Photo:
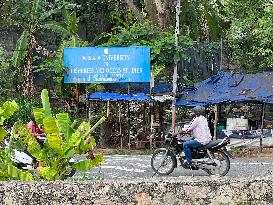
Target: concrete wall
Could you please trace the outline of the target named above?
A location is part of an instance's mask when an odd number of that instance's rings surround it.
[[[142,205],[157,205],[162,204],[166,205],[209,204],[273,204],[273,177],[261,178],[231,178],[209,177],[185,177],[171,178],[173,177],[163,178],[156,177],[149,180],[123,181],[79,181],[75,182],[69,181],[42,182],[32,183],[25,183],[16,181],[4,182],[0,183],[0,205],[14,205],[18,204],[23,205],[32,205],[36,204],[49,205],[64,204],[68,205],[75,204],[83,205],[85,204],[108,205],[126,204],[131,205],[135,204]]]

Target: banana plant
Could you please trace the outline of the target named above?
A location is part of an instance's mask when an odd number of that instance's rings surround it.
[[[9,180],[20,180],[29,181],[33,180],[33,176],[32,173],[25,171],[21,170],[14,166],[10,158],[10,154],[4,150],[0,146],[0,181]],[[14,112],[16,112],[19,108],[18,104],[14,101],[6,101],[0,108],[0,142],[2,142],[8,133],[4,127],[3,126],[5,120],[12,116]]]
[[[38,53],[40,53],[47,58],[55,57],[55,53],[49,51],[45,48],[40,45],[36,36],[40,32],[46,30],[50,30],[55,33],[62,33],[62,35],[67,35],[67,33],[56,21],[52,21],[54,18],[54,16],[61,14],[64,9],[70,4],[64,1],[51,1],[33,0],[31,1],[19,1],[15,8],[14,17],[12,23],[22,29],[22,32],[16,44],[16,47],[13,53],[13,57],[12,61],[14,67],[19,69],[20,72],[23,67],[24,78],[24,82],[22,87],[23,91],[23,94],[29,96],[33,95],[34,88],[33,79],[33,72],[34,50]]]
[[[43,107],[33,109],[36,122],[43,125],[43,126],[47,139],[43,148],[39,144],[33,137],[24,124],[18,129],[16,134],[27,149],[29,153],[37,159],[38,163],[38,171],[39,177],[45,180],[61,180],[66,178],[67,174],[73,169],[81,170],[81,171],[90,169],[90,167],[97,166],[103,163],[103,154],[94,154],[94,149],[96,145],[94,137],[90,135],[95,128],[100,124],[105,121],[105,117],[102,117],[93,127],[87,122],[82,122],[78,127],[74,127],[76,123],[70,120],[68,113],[59,113],[54,116],[51,111],[48,94],[48,90],[44,89],[41,94]],[[76,154],[84,154],[88,153],[89,158],[78,162],[72,165],[69,161]]]

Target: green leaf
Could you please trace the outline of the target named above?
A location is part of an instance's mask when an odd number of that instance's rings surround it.
[[[47,135],[51,134],[52,135],[59,135],[59,129],[56,122],[56,119],[52,117],[48,118],[44,118],[43,122],[44,128],[44,130],[46,134]]]
[[[62,141],[61,139],[58,135],[54,135],[51,134],[47,135],[47,137],[48,143],[50,147],[51,148],[57,153],[62,156],[64,155],[62,148]]]
[[[76,15],[76,12],[72,11],[74,12],[72,12],[69,14],[69,18],[68,27],[70,31],[73,35],[77,35],[78,27],[77,22],[78,24],[78,19]]]
[[[77,154],[83,154],[88,153],[86,152],[90,149],[91,145],[89,143],[85,143],[85,141],[83,140],[81,140],[77,148]]]
[[[7,174],[8,174],[10,178],[17,180],[19,179],[25,181],[32,181],[33,179],[33,175],[30,173],[26,171],[23,171],[14,166],[9,164],[8,166],[7,164]]]
[[[39,174],[43,179],[50,180],[54,179],[57,173],[58,173],[56,169],[52,167],[38,167],[38,172]]]
[[[26,31],[24,31],[21,35],[17,42],[15,50],[13,53],[13,57],[12,62],[13,62],[13,66],[17,68],[18,67],[21,65],[25,58],[27,54],[28,50],[28,45],[30,41],[30,33]]]
[[[39,144],[35,138],[31,136],[31,137],[29,138],[28,145],[27,149],[30,154],[34,157],[38,159],[39,159],[39,155],[41,151],[41,148]]]
[[[71,121],[69,117],[69,114],[67,113],[60,113],[56,115],[57,120],[57,124],[59,128],[61,133],[64,137],[67,142],[71,136],[73,132],[73,129],[71,127]]]
[[[35,23],[36,19],[37,20],[39,13],[39,8],[41,3],[40,1],[42,0],[34,0],[34,2],[32,2],[32,6],[33,6],[31,10],[31,23]]]
[[[3,115],[6,119],[7,118],[11,117],[14,113],[14,112],[18,110],[19,108],[18,104],[13,100],[14,101],[7,101],[3,104],[2,109],[4,110]]]
[[[43,21],[45,20],[54,14],[60,13],[62,11],[62,7],[64,6],[61,6],[50,10],[46,12],[42,12],[44,13],[40,14],[39,19],[39,21]]]
[[[7,133],[7,132],[4,128],[0,127],[0,142],[6,137]]]
[[[78,169],[76,170],[85,171],[89,170],[92,167],[100,165],[104,160],[103,156],[101,155],[96,155],[94,160],[87,159],[85,160],[80,161],[72,165],[74,166],[71,167]]]
[[[48,90],[47,89],[43,89],[41,93],[41,96],[43,108],[45,112],[45,117],[52,117],[50,105],[48,93]]]
[[[70,34],[70,33],[64,26],[59,23],[55,22],[50,22],[48,23],[47,23],[43,25],[41,25],[41,28],[48,29],[65,37],[69,36]]]
[[[45,117],[45,110],[42,108],[34,108],[33,111],[35,118],[37,124],[43,124],[43,120]]]

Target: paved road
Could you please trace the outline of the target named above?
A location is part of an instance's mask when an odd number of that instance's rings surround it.
[[[114,155],[112,156],[105,156],[105,163],[101,166],[97,168],[93,168],[87,172],[79,172],[73,177],[76,179],[82,179],[80,178],[89,179],[140,179],[144,179],[151,178],[153,175],[153,171],[150,165],[151,156],[145,155],[124,156],[122,155]],[[273,175],[273,158],[238,158],[231,160],[231,168],[227,176],[244,176],[242,177],[262,176]],[[174,177],[185,176],[205,176],[209,175],[206,172],[198,170],[198,171],[185,170],[179,165],[170,176]],[[153,176],[155,177],[159,177],[161,176]]]

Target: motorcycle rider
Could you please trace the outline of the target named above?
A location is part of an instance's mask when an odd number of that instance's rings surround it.
[[[211,141],[212,137],[208,126],[208,122],[205,116],[205,108],[201,106],[197,106],[193,108],[194,117],[188,126],[186,126],[178,131],[177,133],[174,133],[174,136],[181,135],[179,134],[186,133],[191,133],[191,136],[195,138],[192,140],[187,141],[183,143],[183,148],[185,155],[186,160],[185,165],[190,168],[193,168],[192,156],[192,152],[191,149],[195,149],[203,146],[207,144]]]

